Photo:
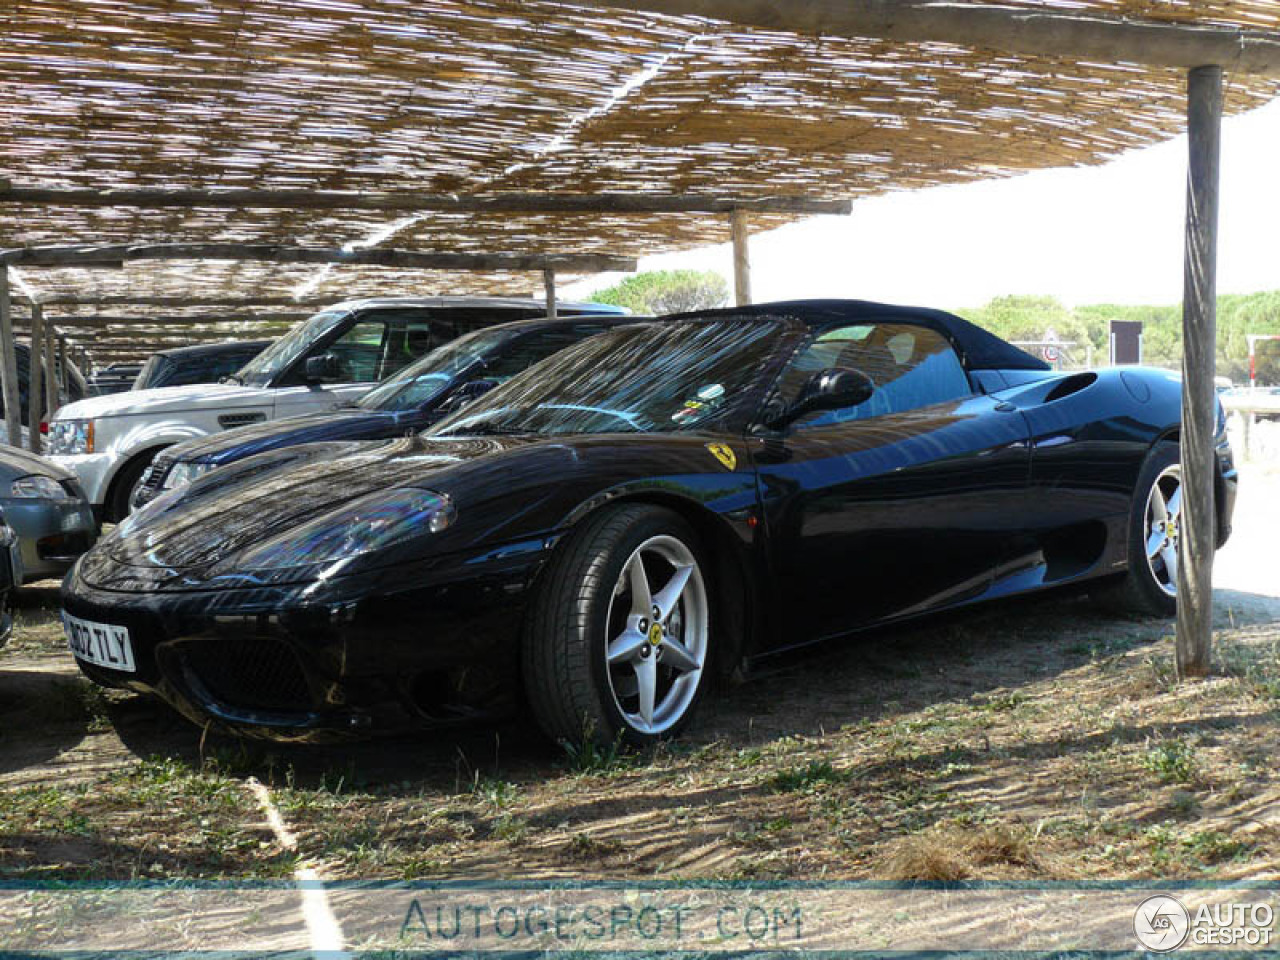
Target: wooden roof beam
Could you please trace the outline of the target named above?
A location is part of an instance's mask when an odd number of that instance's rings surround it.
[[[1213,64],[1238,73],[1280,76],[1280,33],[1165,21],[1124,19],[1048,9],[961,2],[930,2],[926,0],[778,0],[572,0],[574,5],[595,8],[617,8],[650,13],[703,17],[724,22],[809,35],[945,43],[1022,55],[1056,57],[1103,63],[1129,63],[1186,69]]]
[[[93,328],[112,325],[161,327],[239,324],[269,324],[273,325],[290,324],[313,315],[304,311],[264,313],[255,315],[245,314],[234,315],[220,314],[184,315],[180,316],[162,315],[153,316],[97,314],[78,316],[55,314],[46,317],[46,322],[65,328]]]
[[[55,294],[40,297],[40,302],[46,306],[147,306],[177,308],[196,307],[219,308],[245,308],[263,306],[294,306],[298,307],[325,306],[340,302],[341,297],[329,296],[308,296],[295,299],[289,296],[211,296],[187,295],[183,296],[120,294],[86,295]]]
[[[511,193],[484,195],[435,195],[416,193],[360,193],[343,191],[231,188],[125,188],[100,190],[87,188],[20,186],[0,179],[0,203],[71,207],[131,207],[152,209],[193,208],[329,210],[361,210],[482,214],[724,214],[740,209],[756,213],[809,215],[851,213],[851,200],[788,196],[750,197],[629,193],[569,194]]]
[[[422,252],[390,248],[330,248],[238,243],[165,243],[161,244],[140,244],[25,247],[0,250],[0,264],[31,267],[78,267],[85,264],[119,263],[146,260],[213,260],[324,264],[353,264],[427,270],[541,272],[551,268],[562,273],[635,272],[637,259],[599,254],[486,254]]]

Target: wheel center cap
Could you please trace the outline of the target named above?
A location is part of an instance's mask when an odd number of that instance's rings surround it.
[[[649,643],[655,647],[660,646],[663,635],[663,631],[660,623],[654,622],[650,628],[648,636]]]

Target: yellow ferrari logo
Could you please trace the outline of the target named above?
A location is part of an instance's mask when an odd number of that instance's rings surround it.
[[[737,462],[735,453],[728,445],[720,443],[707,444],[707,448],[711,454],[729,470],[735,470]]]
[[[663,637],[663,632],[661,624],[654,622],[650,629],[648,637],[650,644],[655,647],[660,645]]]

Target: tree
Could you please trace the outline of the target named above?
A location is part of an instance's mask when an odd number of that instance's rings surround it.
[[[628,308],[638,314],[665,314],[720,307],[728,300],[728,285],[721,275],[711,271],[676,270],[672,271],[648,271],[631,276],[615,286],[591,295],[593,301]]]

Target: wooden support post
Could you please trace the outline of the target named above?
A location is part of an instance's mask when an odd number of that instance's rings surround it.
[[[42,306],[34,302],[30,308],[29,386],[28,393],[28,448],[35,453],[41,453],[41,438],[39,427],[44,411],[44,351],[45,329]],[[51,369],[49,375],[51,380],[53,375]]]
[[[8,268],[0,268],[0,396],[3,400],[5,421],[7,430],[7,442],[14,446],[21,446],[21,422],[20,393],[15,343],[13,333]]]
[[[1208,673],[1212,635],[1212,571],[1215,543],[1214,487],[1215,465],[1216,252],[1219,197],[1219,157],[1223,72],[1219,66],[1203,66],[1189,70],[1187,107],[1189,147],[1183,305],[1183,324],[1180,535],[1178,552],[1176,662],[1180,677],[1202,676]]]
[[[55,357],[55,332],[52,326],[47,326],[44,346],[45,364],[47,370],[45,407],[46,411],[45,419],[50,420],[61,404],[62,391],[60,387],[65,388],[66,380],[66,372],[65,339],[59,334],[58,339],[63,346],[61,369],[59,377],[59,367]]]
[[[547,317],[551,319],[557,319],[556,286],[555,270],[549,267],[543,271],[546,303]]]
[[[735,209],[731,214],[731,230],[733,254],[735,305],[742,306],[751,304],[750,269],[748,244],[749,238],[747,216],[745,210]]]
[[[58,382],[59,388],[65,393],[68,389],[68,343],[65,335],[59,333],[58,338],[58,346],[59,360],[58,367],[60,376]]]

